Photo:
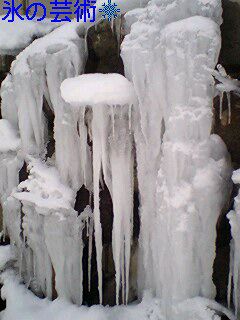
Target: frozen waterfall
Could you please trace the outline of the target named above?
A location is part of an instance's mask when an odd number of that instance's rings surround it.
[[[221,43],[220,27],[222,10],[220,0],[169,0],[135,1],[129,0],[120,6],[126,12],[124,29],[127,33],[121,46],[121,56],[124,63],[125,77],[119,74],[84,74],[88,53],[85,36],[89,27],[75,22],[65,24],[34,42],[18,55],[1,87],[3,121],[0,119],[0,131],[6,136],[0,143],[0,199],[3,210],[4,232],[17,252],[18,271],[27,286],[38,295],[53,298],[58,297],[79,305],[84,304],[84,272],[88,273],[88,290],[91,291],[91,274],[96,259],[99,299],[99,304],[103,303],[104,281],[103,253],[104,247],[100,190],[107,188],[110,194],[113,210],[111,247],[114,265],[116,304],[128,304],[131,276],[131,258],[133,254],[134,193],[137,189],[139,200],[140,235],[137,241],[137,289],[139,298],[145,297],[148,290],[160,301],[161,319],[178,319],[174,306],[195,297],[215,299],[215,292],[212,277],[215,254],[216,224],[231,190],[231,163],[226,147],[219,136],[211,134],[213,99],[215,95],[213,72],[217,64]],[[87,191],[90,198],[81,213],[75,209],[76,195],[82,187]],[[234,271],[239,268],[239,257],[234,254]],[[49,138],[55,141],[55,149],[49,153]],[[85,262],[84,251],[88,247],[87,268],[84,269]],[[240,295],[235,288],[235,301]],[[238,281],[235,275],[235,286]]]

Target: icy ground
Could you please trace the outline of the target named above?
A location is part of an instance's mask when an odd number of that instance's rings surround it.
[[[7,305],[6,309],[0,313],[0,320],[7,320],[76,320],[78,319],[85,320],[167,320],[161,313],[160,301],[152,297],[151,292],[146,292],[141,303],[134,303],[128,306],[105,307],[98,305],[89,308],[85,306],[78,307],[67,301],[62,299],[57,299],[53,302],[47,299],[41,299],[37,297],[21,283],[13,268],[8,270],[1,272],[1,279],[3,286],[1,293],[2,298],[7,300]],[[172,320],[220,320],[224,312],[230,320],[235,320],[234,316],[228,311],[216,303],[210,300],[202,298],[195,298],[184,301],[174,307]],[[14,254],[10,246],[0,247],[0,269],[3,270],[7,264],[13,261]]]

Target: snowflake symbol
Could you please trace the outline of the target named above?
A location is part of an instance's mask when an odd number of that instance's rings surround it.
[[[120,11],[119,7],[118,9],[117,6],[117,5],[118,4],[110,2],[113,0],[108,0],[108,3],[101,4],[103,8],[99,9],[99,12],[102,12],[102,16],[104,19],[108,19],[108,21],[112,21],[110,20],[117,18]]]

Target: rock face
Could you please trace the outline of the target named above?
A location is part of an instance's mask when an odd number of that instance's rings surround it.
[[[87,38],[88,48],[88,58],[86,66],[86,73],[112,73],[114,72],[122,74],[124,73],[122,60],[120,56],[120,43],[118,42],[117,35],[114,31],[118,27],[120,30],[120,26],[115,26],[113,30],[108,22],[104,21],[94,27],[90,28],[88,34]]]

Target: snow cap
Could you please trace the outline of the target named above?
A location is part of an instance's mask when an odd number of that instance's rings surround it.
[[[61,94],[63,99],[70,104],[76,107],[90,105],[88,106],[101,105],[132,105],[136,101],[136,97],[134,89],[133,84],[129,81],[123,76],[119,74],[102,74],[85,74],[77,77],[64,80],[61,86]]]

